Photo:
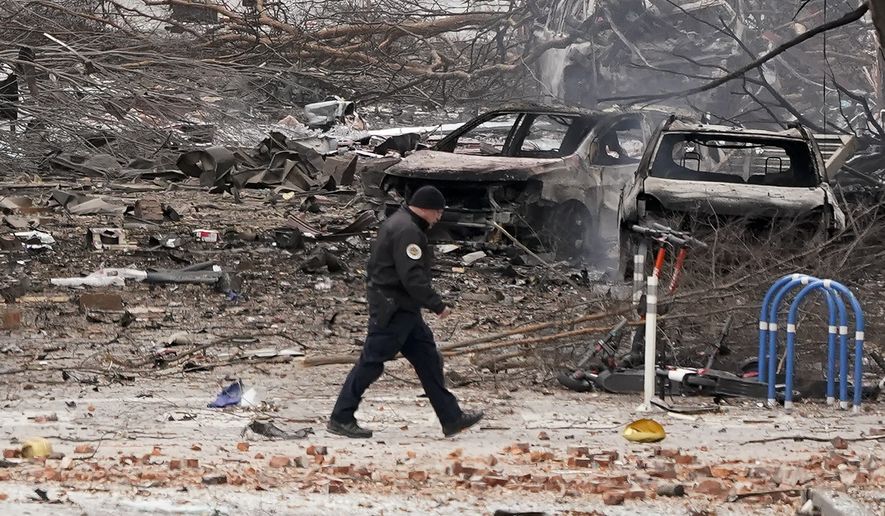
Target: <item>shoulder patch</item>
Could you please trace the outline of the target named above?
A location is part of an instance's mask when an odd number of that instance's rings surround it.
[[[406,253],[408,257],[414,260],[420,260],[423,254],[422,249],[418,245],[413,243],[408,245],[406,249]]]

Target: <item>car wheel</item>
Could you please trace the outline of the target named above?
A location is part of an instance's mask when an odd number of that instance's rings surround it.
[[[561,258],[585,258],[591,248],[589,240],[590,234],[590,210],[578,201],[567,201],[556,206],[547,217],[547,222],[544,226],[553,249],[557,256]]]
[[[637,245],[634,238],[632,238],[630,232],[623,227],[619,228],[619,239],[618,243],[619,257],[617,267],[617,278],[624,281],[631,281],[633,276],[634,260],[634,256]]]

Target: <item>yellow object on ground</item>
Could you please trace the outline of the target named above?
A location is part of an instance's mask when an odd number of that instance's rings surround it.
[[[23,443],[21,452],[23,458],[49,457],[52,453],[52,447],[50,442],[43,438],[35,438],[27,440]]]
[[[641,419],[628,424],[623,434],[625,438],[633,442],[650,443],[661,441],[666,437],[666,433],[662,425],[655,421],[650,419]]]

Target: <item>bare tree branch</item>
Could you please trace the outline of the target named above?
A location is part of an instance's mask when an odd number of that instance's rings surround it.
[[[624,101],[634,103],[676,98],[680,98],[704,92],[713,89],[741,76],[750,71],[756,69],[773,58],[817,35],[833,29],[847,25],[856,21],[863,17],[869,9],[869,4],[865,3],[854,10],[847,13],[838,19],[822,24],[778,46],[757,59],[726,75],[701,86],[681,91],[670,92],[661,94],[618,96],[607,97],[599,100],[605,102]]]

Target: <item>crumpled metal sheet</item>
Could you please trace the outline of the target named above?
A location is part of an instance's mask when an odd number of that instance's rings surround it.
[[[216,186],[223,181],[225,176],[236,164],[235,153],[226,148],[218,146],[184,152],[178,159],[176,164],[181,171],[190,176],[200,178],[200,186],[209,187]]]
[[[49,158],[48,162],[51,168],[66,171],[72,171],[86,176],[95,177],[107,177],[119,173],[122,167],[114,157],[106,154],[97,154],[86,157],[78,155],[64,154]]]
[[[343,181],[349,185],[353,180],[354,172],[348,164],[339,170],[327,164],[324,156],[329,155],[329,159],[335,159],[330,153],[333,144],[337,153],[337,142],[333,139],[310,138],[306,139],[289,139],[282,133],[273,130],[254,150],[239,149],[234,151],[223,147],[212,147],[188,151],[179,156],[176,165],[183,173],[200,179],[200,185],[221,191],[232,185],[238,187],[272,188],[276,187],[304,192],[323,189],[332,190]],[[332,179],[332,171],[339,175],[340,179]]]
[[[329,127],[338,122],[343,121],[344,117],[355,114],[355,104],[338,97],[334,97],[325,101],[304,105],[304,113],[307,119],[307,124],[311,129]]]
[[[98,197],[93,198],[86,196],[67,192],[60,190],[53,190],[50,194],[51,199],[73,215],[95,215],[99,214],[122,215],[129,208],[125,205],[112,204]]]
[[[325,233],[320,230],[315,228],[293,214],[287,222],[287,226],[297,229],[302,232],[305,237],[320,241],[337,241],[344,240],[351,236],[365,232],[377,223],[377,218],[373,210],[367,210],[358,214],[354,221],[346,227]]]

